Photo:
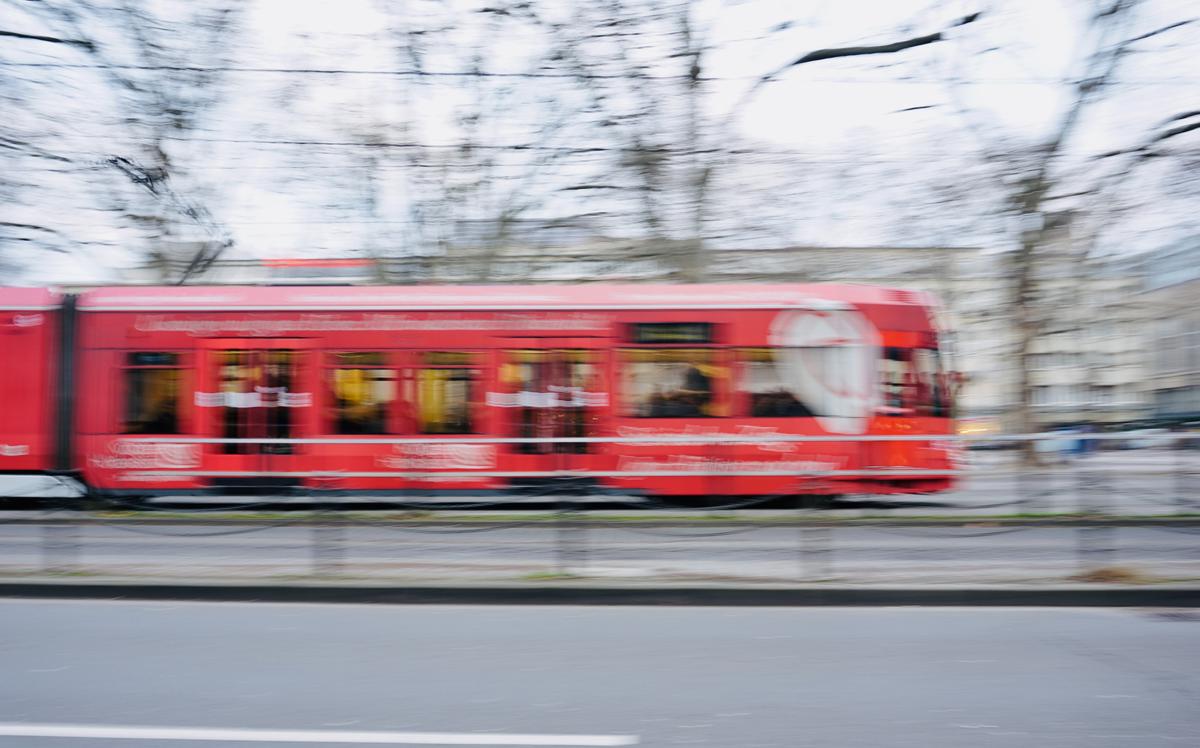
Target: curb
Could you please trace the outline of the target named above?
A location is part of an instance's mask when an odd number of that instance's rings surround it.
[[[242,602],[498,605],[594,605],[800,607],[834,606],[1129,607],[1200,607],[1200,587],[1062,586],[1039,588],[990,587],[784,587],[683,586],[665,587],[613,586],[573,586],[565,584],[394,586],[304,584],[129,583],[124,582],[0,582],[0,598],[46,599]]]
[[[1041,518],[1015,518],[1002,515],[966,514],[952,517],[930,518],[897,516],[887,517],[870,517],[822,516],[679,520],[647,513],[643,519],[614,521],[601,517],[523,519],[519,517],[499,520],[485,518],[431,519],[349,519],[298,513],[289,517],[265,519],[250,518],[114,517],[65,516],[59,517],[7,517],[0,514],[0,526],[52,526],[65,525],[89,527],[124,526],[142,526],[217,527],[226,526],[274,528],[285,526],[294,528],[337,527],[369,529],[373,527],[397,528],[450,527],[470,526],[475,529],[508,529],[518,525],[525,529],[557,529],[563,527],[600,530],[632,528],[681,529],[710,528],[732,529],[738,528],[779,529],[817,527],[833,529],[887,527],[954,528],[987,526],[1024,529],[1098,527],[1173,527],[1200,528],[1200,515],[1166,516],[1143,516],[1058,515]]]

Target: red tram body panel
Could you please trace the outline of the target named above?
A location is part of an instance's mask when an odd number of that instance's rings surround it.
[[[0,473],[37,472],[50,471],[54,466],[54,405],[53,388],[55,384],[60,295],[44,289],[30,288],[0,288]]]
[[[102,288],[79,295],[74,459],[89,487],[103,491],[139,493],[232,490],[253,484],[379,492],[400,491],[477,493],[567,476],[584,476],[598,489],[659,495],[841,494],[935,491],[949,486],[952,454],[938,436],[954,432],[928,296],[912,292],[864,286],[794,285],[589,285],[572,287],[265,287]],[[933,473],[889,478],[843,474],[882,468]],[[929,441],[880,442],[860,436],[929,435]],[[764,437],[763,443],[711,444],[713,436]],[[697,443],[631,443],[629,439],[696,437]],[[798,434],[839,440],[793,442],[769,440]]]

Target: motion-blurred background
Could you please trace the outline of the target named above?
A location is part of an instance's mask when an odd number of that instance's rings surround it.
[[[1183,0],[801,3],[760,0],[551,0],[137,1],[3,0],[0,8],[0,281],[6,284],[357,283],[816,281],[865,282],[935,291],[957,343],[954,367],[967,374],[959,403],[966,431],[1037,431],[1067,425],[1178,426],[1200,417],[1200,326],[1191,300],[1200,286],[1199,134],[1196,8]]]

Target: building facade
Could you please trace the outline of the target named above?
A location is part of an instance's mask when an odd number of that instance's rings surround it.
[[[850,282],[895,286],[931,292],[940,299],[950,365],[966,375],[959,399],[961,416],[984,422],[997,431],[1015,429],[1014,408],[1019,399],[1019,340],[1010,315],[1013,274],[1008,254],[971,248],[925,247],[805,247],[780,250],[716,251],[708,273],[711,280],[780,280]],[[1147,382],[1152,318],[1142,292],[1142,277],[1138,267],[1127,262],[1101,262],[1084,260],[1071,240],[1068,222],[1051,226],[1051,241],[1035,267],[1035,311],[1040,332],[1032,346],[1030,361],[1034,418],[1040,429],[1081,423],[1116,424],[1147,419],[1151,414],[1151,394]]]
[[[1147,385],[1152,398],[1153,417],[1166,421],[1200,420],[1200,291],[1200,238],[1191,238],[1150,253],[1142,261],[1146,281],[1144,299],[1151,309],[1152,325],[1150,367]]]

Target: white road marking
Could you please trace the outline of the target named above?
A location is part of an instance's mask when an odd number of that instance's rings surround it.
[[[18,723],[0,723],[0,736],[46,737],[96,739],[222,741],[301,743],[404,745],[527,746],[591,747],[598,746],[626,746],[639,744],[639,737],[630,735],[514,734],[412,732],[309,730],[106,725]]]

